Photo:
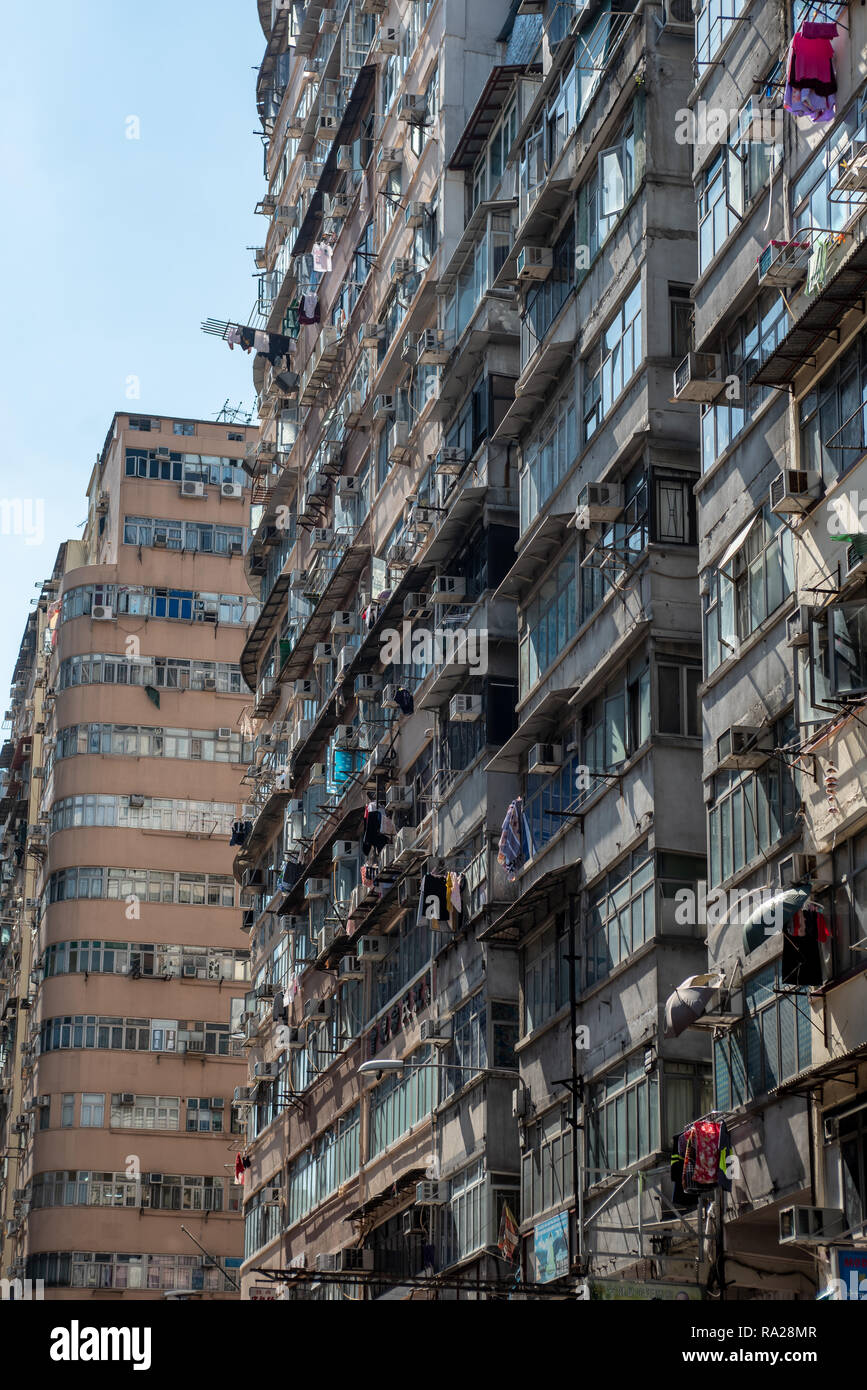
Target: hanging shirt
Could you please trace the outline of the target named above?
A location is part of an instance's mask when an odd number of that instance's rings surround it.
[[[254,333],[254,346],[257,352],[268,354],[270,347],[270,334],[257,330]]]
[[[510,802],[503,824],[498,849],[498,862],[503,865],[510,879],[514,879],[517,870],[523,862],[524,856],[522,837],[522,812],[520,799]]]
[[[314,271],[322,273],[330,272],[332,268],[332,248],[327,242],[321,241],[313,244],[313,265]]]
[[[229,345],[232,351],[235,345],[241,345],[241,331],[239,326],[230,324],[225,334],[225,338]]]
[[[303,294],[299,310],[299,324],[311,324],[320,322],[320,309],[318,297],[312,292]]]
[[[422,879],[419,906],[417,919],[419,923],[444,921],[447,916],[447,909],[446,896],[447,892],[445,877],[429,874],[425,874]]]
[[[404,687],[399,687],[395,694],[395,699],[398,706],[401,711],[406,714],[414,714],[414,698],[412,692]]]

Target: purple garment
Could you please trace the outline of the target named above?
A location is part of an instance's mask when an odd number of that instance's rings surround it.
[[[832,122],[836,115],[836,98],[834,94],[822,96],[807,88],[794,88],[788,83],[785,89],[783,104],[784,109],[793,115],[806,118],[815,124]]]

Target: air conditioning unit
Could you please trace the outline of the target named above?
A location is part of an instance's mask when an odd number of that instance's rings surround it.
[[[419,1182],[416,1186],[415,1202],[416,1206],[438,1206],[445,1205],[449,1199],[449,1183],[429,1180]]]
[[[386,324],[366,321],[361,324],[359,332],[360,345],[365,348],[376,348],[386,337]]]
[[[399,28],[392,26],[380,26],[375,37],[374,46],[375,50],[387,54],[397,54],[400,46],[400,37]]]
[[[326,1021],[331,1017],[332,1001],[330,997],[310,998],[305,1005],[304,1012],[305,1021],[309,1023],[316,1023]]]
[[[365,935],[358,940],[357,949],[357,958],[362,961],[382,959],[386,953],[387,938],[381,935]]]
[[[539,775],[557,772],[562,766],[563,760],[563,744],[544,744],[540,743],[531,747],[528,754],[528,763],[527,767],[528,775]]]
[[[341,476],[337,481],[337,496],[343,498],[353,498],[362,495],[362,478],[358,476]]]
[[[304,888],[304,896],[306,900],[316,900],[330,897],[331,885],[330,879],[319,877],[312,877],[305,880]]]
[[[382,172],[392,172],[401,168],[402,162],[402,153],[399,147],[381,146],[377,158],[377,169]]]
[[[116,616],[112,607],[105,605],[93,605],[91,611],[91,616],[93,620],[102,621],[113,620]]]
[[[760,743],[767,743],[771,741],[771,731],[754,727],[732,726],[717,739],[717,762],[718,770],[739,770],[762,767],[767,762],[771,751],[769,747],[759,747]]]
[[[355,614],[350,610],[336,610],[332,615],[330,630],[332,634],[349,634],[354,632],[356,628],[356,623]]]
[[[725,382],[722,376],[721,355],[705,352],[690,352],[674,371],[674,399],[701,402],[714,402],[725,388]]]
[[[391,269],[391,275],[394,280],[400,279],[415,273],[416,268],[414,258],[410,257],[398,257],[392,262]]]
[[[181,482],[180,491],[180,495],[186,497],[191,497],[202,498],[206,495],[204,483],[190,480]]]
[[[276,1079],[279,1069],[277,1062],[256,1062],[253,1069],[254,1078],[258,1080],[269,1079]]]
[[[334,841],[332,849],[332,863],[351,862],[358,859],[359,851],[359,842],[352,840],[341,840]]]
[[[335,138],[340,123],[338,116],[323,113],[319,115],[316,131],[316,136],[317,140],[330,141]]]
[[[317,698],[318,690],[316,682],[308,678],[294,680],[293,688],[293,696],[296,701],[309,700],[314,700]]]
[[[323,210],[325,217],[337,220],[345,218],[349,210],[349,204],[346,197],[342,194],[338,192],[330,195],[326,194],[323,198]]]
[[[784,469],[770,484],[770,509],[778,515],[807,513],[821,496],[823,488],[821,474],[813,470],[804,470]]]
[[[414,547],[409,545],[406,541],[392,543],[385,554],[388,565],[392,568],[406,568],[411,564]]]
[[[305,161],[301,167],[300,183],[302,188],[312,189],[316,188],[322,175],[324,168],[324,163],[316,161]]]
[[[395,784],[389,787],[386,792],[386,807],[391,810],[408,810],[412,808],[414,798],[412,786]]]
[[[417,906],[421,890],[419,877],[406,877],[398,884],[398,902],[403,909]],[[411,832],[413,841],[416,837],[414,828]]]
[[[276,207],[274,215],[274,219],[278,224],[293,227],[298,224],[299,217],[298,206],[291,204],[281,204]]]
[[[328,664],[334,659],[335,653],[333,643],[314,643],[313,662],[314,667]]]
[[[243,498],[244,490],[242,483],[222,482],[220,490],[222,498],[241,500]]]
[[[382,680],[379,675],[368,673],[356,676],[354,684],[354,692],[356,697],[363,698],[379,694],[382,687]]]
[[[420,1029],[420,1043],[441,1047],[449,1045],[452,1039],[452,1032],[451,1021],[440,1023],[433,1019],[429,1019],[422,1022]]]
[[[152,544],[154,548],[166,548],[168,543],[168,535],[166,531],[159,531],[155,530],[153,534]]]
[[[810,247],[810,242],[772,240],[763,250],[758,259],[758,286],[790,287],[796,285],[805,278]]]
[[[310,533],[310,544],[311,550],[318,552],[327,551],[333,547],[334,539],[334,533],[332,528],[313,528]]]
[[[529,1089],[521,1082],[513,1092],[512,1099],[512,1117],[515,1119],[522,1119],[528,1116],[531,1111],[531,1102]]]
[[[261,1189],[258,1196],[261,1205],[278,1206],[282,1204],[282,1189],[278,1186],[271,1186]]]
[[[340,1268],[340,1256],[337,1254],[324,1254],[320,1253],[315,1256],[315,1268],[316,1272],[324,1273],[339,1272]]]
[[[466,453],[465,449],[449,446],[443,446],[436,455],[435,466],[435,471],[438,476],[458,477],[466,465]]]
[[[427,615],[430,611],[430,602],[427,595],[421,592],[410,592],[405,596],[403,607],[403,616],[407,619],[416,619]]]
[[[422,201],[413,200],[408,203],[405,220],[407,226],[411,228],[417,228],[423,226],[426,218],[429,214],[428,205]]]
[[[418,836],[418,831],[416,827],[406,826],[399,829],[395,835],[394,844],[395,863],[400,863],[413,852]]]
[[[426,97],[422,94],[409,94],[405,93],[399,97],[397,111],[398,120],[411,123],[423,123],[427,116],[427,104]]]
[[[463,694],[456,694],[450,698],[448,709],[448,717],[450,722],[474,722],[482,717],[482,699],[481,695]]]
[[[318,956],[330,950],[335,938],[336,932],[336,928],[332,925],[326,925],[321,928],[316,935],[316,952]]]
[[[600,484],[587,484],[580,494],[574,520],[575,527],[580,530],[585,530],[596,524],[616,520],[623,511],[624,490],[622,485],[610,483]]]
[[[338,725],[335,731],[334,742],[335,748],[344,751],[350,751],[359,748],[359,732],[358,728],[352,725]]]
[[[809,645],[809,629],[812,611],[811,607],[801,604],[787,619],[786,625],[787,641],[788,648],[796,648]]]
[[[845,1228],[845,1217],[842,1209],[805,1206],[791,1206],[779,1210],[779,1245],[795,1244],[817,1245],[827,1245],[843,1235]]]
[[[392,683],[388,683],[383,686],[382,697],[380,703],[382,708],[395,710],[399,708],[396,698],[396,694],[398,687]]]
[[[779,886],[784,889],[799,884],[811,881],[816,871],[816,857],[799,852],[795,852],[779,860],[777,864],[777,875]]]
[[[441,575],[435,577],[432,582],[431,593],[431,602],[435,604],[460,604],[471,603],[474,601],[468,598],[466,592],[466,578],[462,576],[451,576]]]
[[[300,1050],[306,1047],[306,1040],[303,1030],[298,1027],[288,1027],[280,1037],[288,1050]]]
[[[863,535],[857,537],[847,546],[845,560],[845,579],[849,580],[867,574],[867,536]]]
[[[417,340],[418,362],[422,365],[445,365],[449,358],[450,354],[446,344],[446,337],[443,329],[427,329],[422,332]]]
[[[364,973],[360,963],[356,955],[352,954],[348,954],[341,957],[338,964],[338,980],[354,980],[363,978]]]
[[[516,271],[518,281],[545,281],[550,275],[553,268],[553,249],[549,247],[526,246],[517,253]]]
[[[108,511],[110,503],[110,494],[104,491],[99,493],[96,505],[96,510],[98,514],[103,515]]]
[[[320,762],[316,762],[311,765],[309,779],[309,785],[312,786],[325,784],[327,780],[327,764]]]
[[[393,395],[380,394],[374,398],[373,419],[383,421],[392,419],[395,413],[395,400]]]

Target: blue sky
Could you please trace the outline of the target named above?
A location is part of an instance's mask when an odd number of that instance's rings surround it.
[[[256,137],[255,72],[265,48],[254,0],[153,0],[144,5],[107,0],[43,0],[39,5],[13,5],[4,16],[0,77],[0,256],[4,328],[0,358],[0,436],[3,442],[1,499],[21,499],[23,524],[0,520],[0,715],[6,706],[9,678],[37,581],[50,574],[59,541],[81,534],[88,477],[115,409],[213,418],[226,398],[252,408],[251,358],[200,332],[205,316],[246,319],[254,299],[253,260],[246,247],[260,241],[266,225],[252,210],[263,189],[262,142]],[[140,399],[126,399],[127,378],[140,381]],[[127,139],[130,116],[140,120],[140,139]],[[37,541],[41,502],[45,539]]]

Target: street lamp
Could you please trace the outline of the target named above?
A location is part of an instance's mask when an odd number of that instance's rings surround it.
[[[384,1072],[398,1072],[437,1068],[469,1073],[476,1076],[483,1075],[486,1069],[434,1062],[420,1063],[409,1065],[406,1059],[394,1058],[390,1059],[375,1059],[362,1062],[358,1069],[358,1075],[376,1075],[378,1079]]]

